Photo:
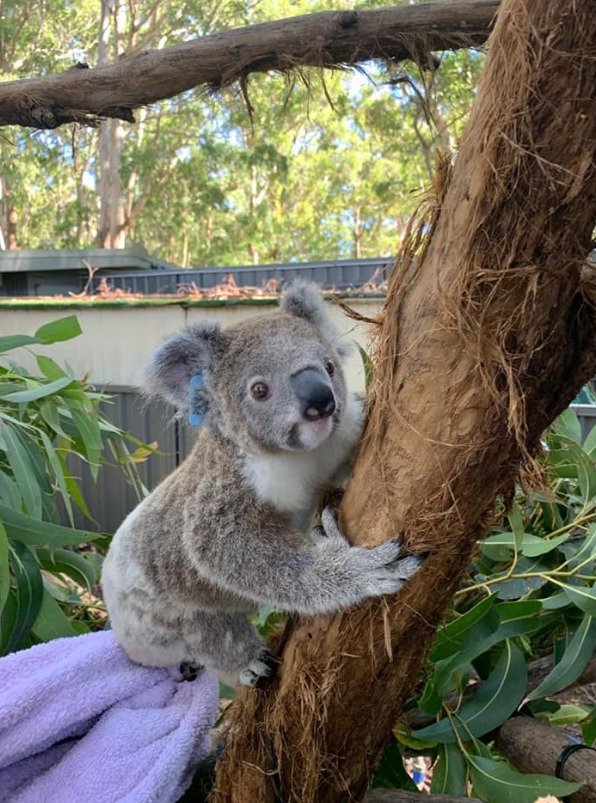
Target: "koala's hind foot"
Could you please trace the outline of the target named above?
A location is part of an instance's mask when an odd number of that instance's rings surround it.
[[[177,679],[181,682],[188,681],[188,682],[193,681],[204,671],[205,667],[199,664],[187,661],[180,663],[179,670],[181,676]]]
[[[278,662],[272,654],[267,649],[263,649],[257,658],[252,661],[240,674],[239,680],[241,685],[255,686],[262,678],[271,678],[275,675],[278,666]]]

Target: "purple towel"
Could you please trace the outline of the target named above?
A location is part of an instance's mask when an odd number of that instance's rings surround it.
[[[217,715],[218,689],[216,677],[205,672],[192,682],[177,682],[177,670],[145,668],[130,662],[108,631],[71,638],[63,638],[0,658],[0,801],[19,803],[168,803],[178,799],[190,783],[194,766],[210,752],[210,731]]]

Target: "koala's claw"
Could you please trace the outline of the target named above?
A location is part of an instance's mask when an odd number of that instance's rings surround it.
[[[398,575],[404,580],[410,579],[424,563],[426,559],[427,555],[412,555],[405,557],[397,562]]]
[[[272,678],[277,671],[278,663],[274,656],[267,650],[263,650],[256,659],[253,660],[240,674],[239,679],[241,685],[255,686],[261,678]]]
[[[403,552],[403,546],[401,541],[389,541],[378,547],[368,551],[372,559],[367,577],[367,595],[376,596],[395,593],[414,575],[424,562],[427,556],[409,555],[400,558]]]

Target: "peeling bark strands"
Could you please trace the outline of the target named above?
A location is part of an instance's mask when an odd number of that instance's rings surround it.
[[[342,510],[345,528],[355,543],[377,544],[403,530],[410,548],[432,552],[424,568],[395,599],[371,601],[339,616],[290,622],[279,642],[284,671],[269,690],[244,692],[230,709],[227,745],[217,771],[213,803],[345,803],[362,800],[373,769],[405,701],[415,684],[434,632],[460,582],[477,539],[486,531],[498,493],[509,494],[526,457],[534,450],[542,431],[570,401],[580,386],[596,372],[596,314],[588,302],[589,278],[581,268],[589,251],[596,212],[596,61],[592,58],[596,31],[595,0],[504,0],[489,45],[486,68],[455,165],[447,182],[428,242],[407,274],[394,271],[378,339],[368,424]]]
[[[173,96],[199,85],[222,88],[255,72],[287,72],[298,67],[339,67],[373,59],[403,60],[410,58],[427,59],[432,50],[448,50],[480,45],[486,40],[500,0],[441,0],[417,6],[400,6],[374,10],[318,13],[221,32],[169,48],[143,52],[110,65],[94,69],[71,69],[61,74],[0,84],[0,125],[12,124],[40,128],[54,128],[68,122],[92,124],[99,118],[112,117],[134,123],[133,109]]]
[[[519,769],[525,772],[554,775],[557,762],[563,750],[570,745],[568,734],[526,716],[517,716],[508,721],[498,730],[497,745],[499,750]],[[573,803],[592,803],[596,798],[596,752],[589,750],[580,750],[570,755],[565,762],[562,774],[564,780],[582,782],[584,786],[568,798]]]

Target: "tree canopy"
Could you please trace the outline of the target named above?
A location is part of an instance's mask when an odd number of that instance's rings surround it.
[[[118,148],[122,238],[119,243],[141,242],[158,257],[184,265],[229,264],[390,254],[396,249],[408,218],[432,177],[435,147],[455,145],[471,103],[483,56],[472,49],[439,54],[437,69],[420,70],[412,61],[393,65],[372,63],[357,71],[309,71],[286,78],[255,74],[248,81],[245,97],[238,86],[211,95],[204,91],[191,91],[139,111],[136,126],[110,121],[101,126],[115,125],[111,149]],[[52,131],[9,128],[0,139],[0,174],[4,191],[4,212],[14,209],[17,247],[85,247],[95,244],[99,227],[101,183],[100,130],[71,124]],[[121,2],[106,0],[105,56],[109,62],[151,47],[163,47],[221,29],[334,8],[346,8],[346,4],[300,0],[262,0],[256,3],[182,0]],[[68,0],[49,0],[42,4],[2,0],[0,13],[3,20],[0,55],[5,81],[62,71],[80,62],[95,66],[100,56],[100,3],[87,0],[74,5]]]

